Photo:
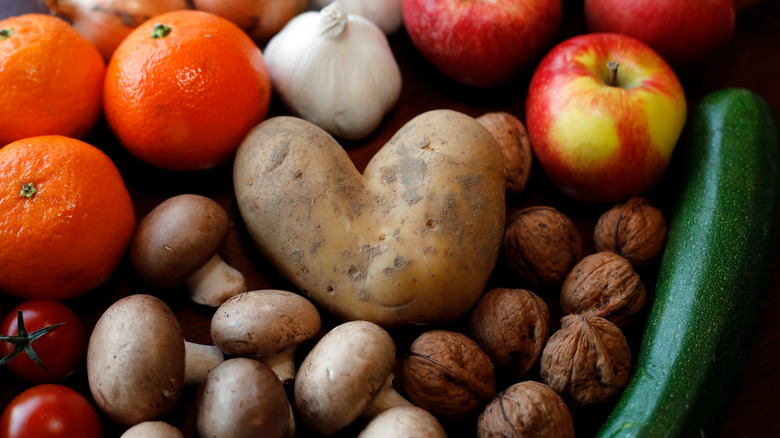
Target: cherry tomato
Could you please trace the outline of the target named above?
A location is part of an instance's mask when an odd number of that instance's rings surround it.
[[[10,354],[17,354],[5,365],[13,374],[26,381],[34,383],[51,383],[59,381],[73,373],[83,360],[86,353],[87,337],[83,322],[70,308],[60,302],[40,299],[23,302],[8,314],[0,325],[0,353],[0,357],[8,358]],[[19,336],[19,310],[27,336]],[[30,358],[30,352],[41,360],[39,365]],[[6,341],[14,336],[16,344]]]
[[[59,384],[41,384],[28,389],[16,396],[5,409],[0,417],[0,438],[101,438],[103,434],[99,416],[88,400],[75,390]]]

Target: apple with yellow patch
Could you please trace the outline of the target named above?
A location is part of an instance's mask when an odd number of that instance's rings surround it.
[[[687,114],[686,99],[681,83],[673,70],[653,49],[636,39],[618,34],[595,33],[577,36],[559,43],[545,56],[537,67],[530,82],[526,104],[526,125],[535,156],[549,179],[566,194],[581,201],[593,203],[612,203],[647,192],[664,174],[685,123]]]

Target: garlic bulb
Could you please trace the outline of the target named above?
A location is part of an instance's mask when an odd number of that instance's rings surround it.
[[[315,124],[335,136],[350,140],[363,138],[375,130],[384,116],[395,104],[400,94],[402,81],[400,71],[385,35],[377,25],[363,17],[345,13],[337,1],[319,11],[305,12],[295,17],[267,43],[264,54],[275,94],[293,114]]]
[[[349,14],[360,15],[372,21],[376,24],[388,35],[395,33],[402,25],[402,0],[339,0],[342,6],[343,10]],[[310,7],[315,8],[318,10],[333,2],[333,0],[311,0]]]

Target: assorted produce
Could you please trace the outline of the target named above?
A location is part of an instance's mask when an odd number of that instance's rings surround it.
[[[780,216],[780,152],[777,119],[762,96],[741,87],[707,93],[691,114],[677,71],[701,65],[730,43],[737,9],[731,1],[671,2],[583,1],[582,35],[561,35],[564,5],[560,0],[498,0],[490,3],[443,0],[300,0],[154,1],[46,0],[52,15],[30,14],[0,19],[0,289],[6,313],[0,325],[0,364],[21,381],[0,416],[0,437],[221,436],[497,437],[502,436],[574,437],[586,408],[606,409],[599,436],[709,435],[719,430],[745,367],[776,254]],[[417,111],[360,166],[353,160],[362,143],[400,115],[397,106],[405,84],[392,39],[405,37],[439,82],[472,98],[527,79],[521,115],[483,105]],[[127,169],[190,182],[205,174],[201,188],[167,190],[140,206]],[[182,306],[206,320],[198,343],[178,317]],[[673,188],[669,207],[648,196],[662,181]],[[274,288],[257,287],[254,269],[273,275]],[[543,181],[552,193],[540,200],[528,188]],[[594,215],[593,226],[582,227],[581,211]],[[679,19],[694,14],[702,19],[682,28]],[[139,161],[129,168],[114,158]],[[121,290],[99,297],[95,290]]]

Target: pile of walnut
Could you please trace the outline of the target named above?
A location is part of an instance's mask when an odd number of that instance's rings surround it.
[[[634,319],[646,302],[646,290],[635,268],[651,264],[657,260],[666,239],[666,222],[661,212],[639,196],[606,211],[599,219],[593,232],[595,252],[584,256],[580,236],[572,221],[553,207],[529,207],[515,213],[507,224],[504,243],[504,254],[508,267],[531,289],[554,299],[557,290],[562,319],[548,340],[538,328],[548,326],[548,311],[543,300],[529,291],[500,289],[489,292],[484,299],[492,302],[496,294],[527,302],[514,305],[505,297],[500,305],[491,304],[493,320],[509,326],[474,330],[474,335],[496,363],[500,363],[519,377],[538,359],[540,382],[552,389],[544,399],[513,399],[511,407],[545,417],[536,421],[555,425],[558,429],[546,436],[573,436],[574,430],[569,411],[560,409],[561,402],[568,406],[582,406],[602,403],[615,398],[627,384],[632,365],[629,347],[621,327]],[[519,348],[497,335],[513,331],[523,333],[527,344]],[[485,319],[481,303],[472,316],[472,328],[476,319]],[[544,410],[527,404],[540,402],[551,405]],[[494,423],[505,423],[509,417],[496,416]],[[480,434],[490,435],[480,419]],[[481,416],[491,415],[488,409]]]

